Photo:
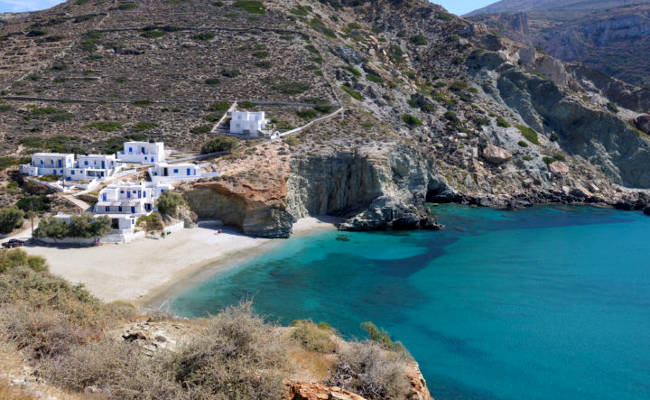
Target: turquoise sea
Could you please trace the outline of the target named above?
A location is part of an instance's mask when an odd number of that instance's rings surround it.
[[[369,320],[389,331],[394,338],[403,342],[419,362],[433,396],[438,400],[473,399],[487,400],[612,399],[621,400],[650,399],[650,218],[639,213],[584,207],[539,207],[511,212],[447,205],[432,208],[447,227],[443,232],[375,233],[345,233],[349,241],[336,240],[342,233],[333,231],[292,239],[261,256],[188,290],[171,301],[172,311],[185,316],[203,316],[246,298],[254,298],[255,310],[284,324],[300,317],[329,322],[347,337],[364,338],[359,323]]]

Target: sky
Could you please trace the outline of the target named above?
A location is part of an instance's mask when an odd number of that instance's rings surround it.
[[[0,12],[8,12],[31,11],[39,10],[48,8],[64,1],[61,0],[0,0]],[[434,0],[433,2],[441,5],[454,14],[461,15],[495,2],[497,0]]]

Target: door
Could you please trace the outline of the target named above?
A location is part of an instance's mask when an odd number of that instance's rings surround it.
[[[106,161],[102,161],[101,165],[101,169],[106,169],[105,162]]]
[[[168,176],[168,169],[166,166],[163,170],[163,176]]]
[[[191,170],[189,167],[187,170],[187,176],[190,176],[191,174]]]

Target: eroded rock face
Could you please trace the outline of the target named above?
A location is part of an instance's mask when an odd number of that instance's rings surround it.
[[[500,164],[505,162],[512,158],[512,154],[508,151],[500,147],[490,144],[489,144],[483,149],[482,153],[483,157],[490,162],[496,164]]]
[[[358,148],[353,151],[332,151],[320,154],[295,155],[284,169],[275,169],[262,180],[249,178],[246,172],[239,171],[215,181],[199,182],[185,187],[187,203],[200,219],[217,219],[228,225],[238,227],[243,233],[264,237],[285,238],[290,236],[293,224],[297,219],[311,215],[324,215],[350,217],[340,228],[346,230],[427,229],[439,229],[424,204],[430,191],[443,196],[454,194],[443,178],[435,174],[432,164],[420,153],[409,147],[383,144],[381,148],[371,146]],[[248,166],[249,171],[259,172],[254,164]]]
[[[316,156],[296,158],[292,166],[292,171],[287,185],[289,189],[289,211],[297,218],[307,215],[336,215],[343,216],[354,215],[338,227],[343,230],[427,229],[435,229],[439,228],[424,206],[428,193],[432,191],[448,193],[452,191],[446,184],[444,179],[436,175],[433,167],[423,156],[413,149],[402,146],[385,146],[380,149],[375,147],[363,147],[354,152],[345,153],[339,152]]]
[[[288,238],[292,231],[292,225],[295,219],[286,210],[286,188],[274,198],[267,196],[256,198],[255,194],[259,189],[249,188],[237,188],[223,182],[196,183],[185,195],[189,205],[201,219],[220,219],[224,224],[238,227],[244,233],[255,236],[275,238]]]

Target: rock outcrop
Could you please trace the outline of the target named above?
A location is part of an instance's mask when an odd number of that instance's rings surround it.
[[[500,164],[505,162],[512,158],[512,154],[506,150],[500,147],[490,144],[489,144],[482,150],[482,156],[487,160],[492,163],[496,164]]]
[[[563,162],[559,161],[554,161],[549,164],[549,171],[554,174],[559,175],[567,175],[570,171],[568,166]]]
[[[366,400],[366,399],[356,394],[340,388],[327,386],[319,383],[297,382],[292,382],[290,383],[286,383],[288,390],[287,400]]]

